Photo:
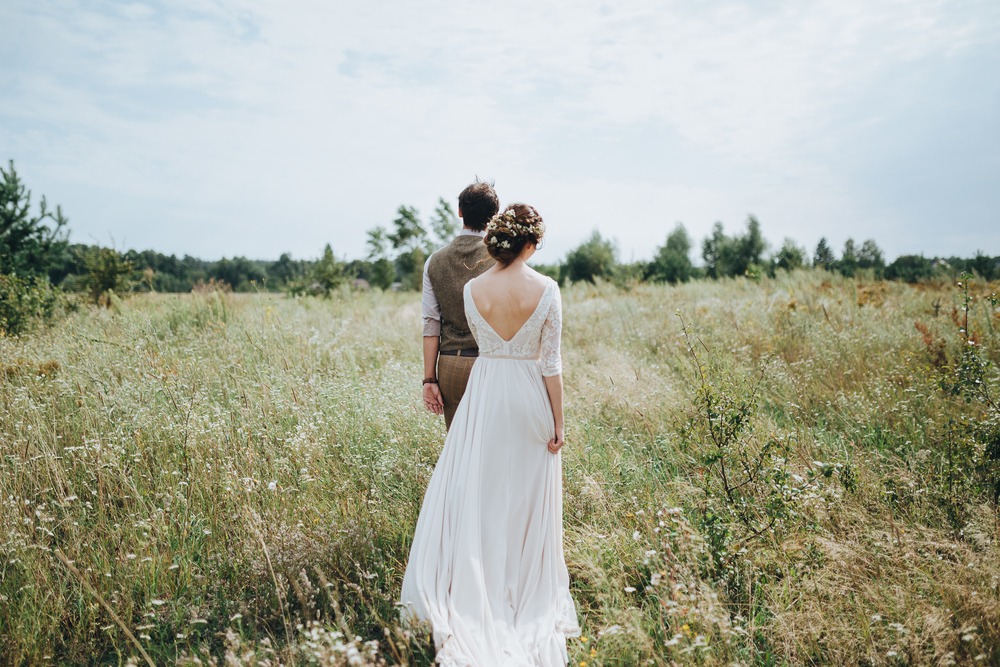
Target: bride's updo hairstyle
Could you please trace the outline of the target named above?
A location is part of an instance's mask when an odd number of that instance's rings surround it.
[[[493,217],[486,225],[486,235],[484,239],[489,254],[502,266],[507,266],[520,256],[526,245],[531,244],[537,245],[544,235],[545,227],[541,216],[534,207],[521,203],[507,205],[504,210]]]

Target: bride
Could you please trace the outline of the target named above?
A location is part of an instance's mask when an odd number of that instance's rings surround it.
[[[465,395],[458,408],[422,504],[401,589],[402,618],[430,623],[437,649],[436,661],[447,667],[555,667],[567,664],[566,638],[580,634],[562,548],[562,498],[560,450],[564,442],[560,345],[561,305],[558,284],[526,266],[545,232],[542,218],[532,206],[513,203],[488,223],[485,244],[498,264],[464,286],[465,312],[480,349]]]

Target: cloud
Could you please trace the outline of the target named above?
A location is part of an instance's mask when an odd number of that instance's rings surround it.
[[[872,235],[892,252],[912,247],[903,222],[929,224],[907,200],[924,173],[916,169],[926,144],[900,121],[916,115],[919,127],[937,129],[962,116],[965,98],[997,106],[998,97],[952,86],[956,108],[948,111],[925,96],[939,82],[998,63],[1000,8],[989,2],[943,2],[692,3],[514,2],[485,5],[436,1],[396,4],[301,2],[293,6],[261,0],[37,4],[15,0],[0,9],[0,58],[18,65],[0,73],[0,85],[15,93],[0,99],[0,139],[32,187],[65,204],[77,237],[128,237],[131,244],[202,255],[315,255],[327,240],[342,254],[361,255],[365,229],[389,222],[397,205],[411,202],[429,211],[438,195],[452,196],[476,174],[496,178],[502,197],[535,201],[560,235],[547,246],[555,256],[597,228],[619,237],[624,255],[648,256],[678,219],[699,239],[717,218],[735,230],[752,211],[776,245],[786,235],[811,244],[819,236]],[[940,177],[940,208],[960,192],[978,203],[963,212],[995,248],[1000,242],[984,214],[1000,201],[973,181]],[[996,132],[974,141],[959,131],[960,159],[980,172],[1000,147]],[[892,175],[873,185],[869,163]],[[968,239],[955,238],[954,251],[969,254]],[[969,132],[989,132],[984,120]]]

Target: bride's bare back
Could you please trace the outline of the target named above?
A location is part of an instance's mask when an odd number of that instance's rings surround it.
[[[536,310],[545,290],[546,278],[523,263],[502,268],[498,266],[492,268],[471,282],[470,289],[476,308],[497,335],[506,340],[512,339]]]

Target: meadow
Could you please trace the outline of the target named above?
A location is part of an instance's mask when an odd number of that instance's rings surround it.
[[[821,270],[753,280],[738,278],[665,286],[574,285],[563,290],[567,441],[563,456],[566,556],[584,635],[570,643],[571,665],[1000,665],[1000,380],[1000,312],[989,297],[997,285],[908,284],[847,279]],[[420,503],[444,438],[443,422],[420,408],[419,296],[414,293],[343,292],[329,299],[206,291],[183,295],[138,295],[106,309],[83,307],[50,327],[0,344],[0,664],[431,665],[434,651],[426,632],[397,627],[396,600]]]

